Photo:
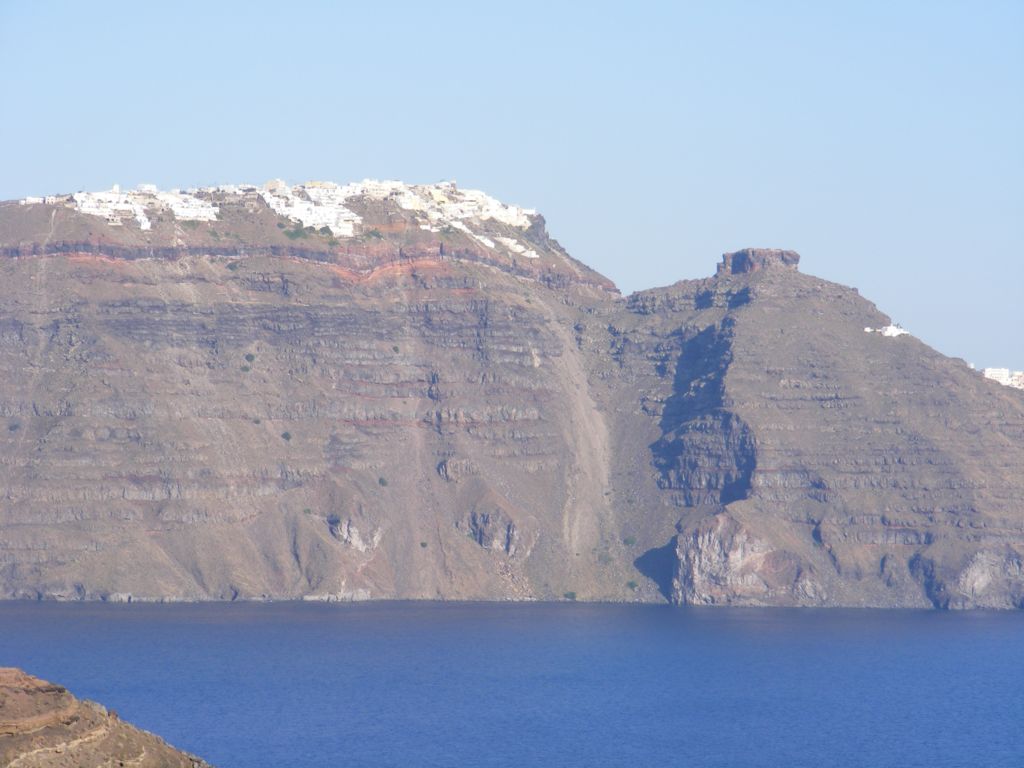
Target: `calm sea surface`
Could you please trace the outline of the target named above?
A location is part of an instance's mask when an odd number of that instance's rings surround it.
[[[224,768],[369,766],[1024,766],[1024,613],[968,613],[722,609],[677,609],[664,606],[457,604],[239,604],[184,606],[0,603],[0,665],[16,665],[117,710],[121,716]]]

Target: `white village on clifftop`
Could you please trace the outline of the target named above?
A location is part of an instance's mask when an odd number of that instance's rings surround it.
[[[333,236],[341,238],[355,237],[362,218],[345,204],[355,198],[392,202],[405,211],[413,212],[419,220],[419,227],[425,231],[439,232],[446,228],[458,230],[492,251],[500,248],[530,259],[540,258],[536,251],[516,238],[505,235],[488,235],[477,230],[482,222],[491,221],[522,231],[530,227],[537,211],[503,203],[478,190],[462,190],[450,181],[424,185],[414,185],[396,181],[367,180],[341,185],[332,182],[314,181],[293,185],[274,179],[261,187],[245,184],[162,191],[152,184],[142,184],[132,190],[122,191],[117,184],[107,191],[25,198],[19,201],[22,205],[65,205],[85,214],[104,218],[109,225],[120,226],[134,222],[144,231],[152,228],[146,211],[170,211],[178,221],[214,222],[218,217],[217,200],[227,197],[251,197],[259,199],[279,215],[303,226],[319,230],[326,227]]]
[[[103,218],[110,226],[122,226],[134,222],[142,230],[151,230],[151,222],[146,211],[169,211],[177,221],[210,222],[218,220],[218,202],[230,198],[249,198],[261,201],[279,215],[302,226],[319,230],[326,228],[335,238],[355,238],[363,218],[346,205],[350,200],[361,198],[377,201],[390,201],[403,210],[413,212],[421,229],[437,233],[447,228],[458,230],[490,250],[503,250],[532,260],[541,257],[535,250],[515,237],[478,231],[482,223],[492,221],[513,229],[525,230],[531,226],[537,211],[503,203],[481,191],[459,189],[453,181],[416,185],[395,181],[366,180],[340,185],[334,182],[314,181],[291,185],[280,179],[270,181],[259,187],[249,184],[224,185],[164,191],[151,184],[141,184],[132,190],[123,191],[115,184],[110,190],[24,198],[18,202],[22,205],[64,205],[85,214]],[[980,371],[985,377],[1006,386],[1024,389],[1024,371],[1012,371],[1006,368],[987,368]],[[882,328],[865,327],[863,331],[891,338],[909,335],[907,331],[895,323]]]

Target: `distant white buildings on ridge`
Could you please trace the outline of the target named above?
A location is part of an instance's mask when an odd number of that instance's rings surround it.
[[[908,334],[910,333],[898,325],[891,324],[883,328],[876,329],[869,327],[864,328],[864,333],[878,333],[885,337],[893,338]]]
[[[152,224],[148,212],[170,212],[177,221],[213,222],[219,218],[219,203],[230,197],[257,197],[279,215],[301,226],[318,230],[328,229],[333,236],[341,238],[355,237],[363,218],[346,204],[356,198],[390,202],[414,214],[422,230],[436,232],[453,229],[464,233],[485,247],[532,259],[540,257],[535,250],[510,233],[495,234],[488,221],[521,231],[531,227],[536,211],[502,203],[480,191],[458,189],[453,181],[427,185],[412,185],[397,181],[366,180],[344,185],[316,180],[292,186],[281,180],[273,180],[260,187],[249,185],[229,185],[165,192],[150,184],[141,184],[135,190],[123,191],[116,185],[110,190],[98,192],[77,192],[71,195],[23,198],[21,205],[67,205],[84,214],[101,217],[115,227],[135,222],[141,230],[151,230]]]
[[[1003,385],[1020,389],[1024,389],[1024,371],[1012,371],[1007,368],[986,368],[981,371],[985,377]]]

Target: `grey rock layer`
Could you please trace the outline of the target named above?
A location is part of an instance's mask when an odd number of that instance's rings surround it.
[[[532,232],[539,262],[496,261],[468,242],[404,240],[398,211],[381,212],[382,242],[275,253],[256,240],[221,254],[156,242],[119,242],[139,235],[86,231],[78,219],[45,240],[10,207],[0,212],[0,297],[0,597],[127,600],[290,599],[517,599],[666,600],[692,604],[1010,607],[1024,606],[1024,393],[1001,387],[913,338],[864,333],[890,321],[856,291],[799,273],[794,252],[756,249],[726,255],[716,276],[620,297],[607,281],[566,256],[538,225]]]

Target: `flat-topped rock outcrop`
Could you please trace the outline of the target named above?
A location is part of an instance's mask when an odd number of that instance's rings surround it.
[[[748,273],[771,267],[782,267],[796,269],[799,263],[800,257],[795,251],[775,249],[757,248],[748,248],[738,251],[724,254],[718,268],[718,274],[739,274]]]
[[[725,255],[715,275],[621,297],[609,281],[568,256],[547,234],[539,214],[450,186],[365,182],[354,185],[245,186],[167,193],[152,190],[0,204],[0,466],[0,597],[13,598],[140,600],[564,599],[672,601],[697,604],[1019,607],[1024,603],[1024,395],[930,349],[853,290],[801,273],[791,250],[747,249]]]

